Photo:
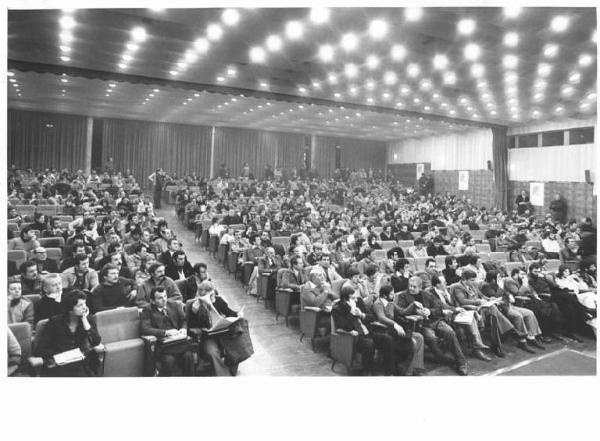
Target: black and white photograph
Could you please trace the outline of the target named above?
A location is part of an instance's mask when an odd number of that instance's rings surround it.
[[[239,3],[105,3],[9,1],[5,11],[6,63],[5,186],[1,191],[6,200],[7,371],[3,382],[37,390],[81,384],[97,392],[109,383],[126,393],[128,385],[193,387],[227,387],[228,393],[245,386],[300,384],[386,390],[407,406],[413,388],[426,387],[431,398],[443,384],[475,386],[482,407],[489,406],[486,384],[525,391],[511,403],[517,413],[533,402],[522,385],[578,383],[597,376],[597,151],[597,7],[589,5],[444,4],[300,4],[263,6]],[[331,402],[333,419],[342,408],[334,393],[308,397],[309,402]],[[375,414],[382,410],[367,398],[358,407]],[[266,410],[244,408],[269,421]]]

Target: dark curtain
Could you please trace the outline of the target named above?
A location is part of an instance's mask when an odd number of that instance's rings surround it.
[[[76,170],[85,170],[85,149],[87,125],[87,118],[83,116],[25,111],[9,109],[7,113],[7,135],[8,165],[14,165],[20,168],[26,168],[31,167],[34,171],[49,168]]]
[[[147,177],[160,166],[168,173],[176,173],[180,176],[194,172],[199,176],[209,177],[210,169],[211,127],[195,126],[156,122],[110,119],[103,120],[102,157],[103,165],[111,156],[119,170],[123,171],[130,170],[143,188],[149,188],[151,184]]]
[[[318,172],[320,176],[327,177],[331,177],[335,168],[335,156],[336,146],[341,146],[341,168],[362,169],[384,170],[386,163],[387,144],[384,142],[351,138],[334,137],[316,136],[313,148],[313,166]]]
[[[504,210],[508,210],[508,189],[509,185],[508,174],[508,147],[507,128],[492,128],[493,139],[492,143],[493,149],[493,166],[494,184],[495,190],[494,194],[495,200],[495,204],[498,209]]]
[[[296,167],[300,167],[302,159],[303,139],[302,135],[234,128],[216,127],[215,131],[213,164],[215,175],[223,162],[229,168],[232,176],[240,176],[243,165],[247,161],[250,168],[250,173],[259,178],[264,177],[264,169],[267,164],[288,169]]]

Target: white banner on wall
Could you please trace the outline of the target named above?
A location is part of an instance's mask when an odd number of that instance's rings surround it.
[[[530,203],[534,206],[544,206],[544,182],[531,182],[530,185],[530,193],[529,191]]]
[[[459,171],[458,182],[458,190],[468,190],[469,186],[469,171]]]
[[[424,173],[425,169],[425,165],[422,163],[418,163],[416,166],[416,179],[418,180]]]

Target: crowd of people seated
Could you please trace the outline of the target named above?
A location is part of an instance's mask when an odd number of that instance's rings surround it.
[[[475,206],[467,197],[419,192],[374,173],[337,173],[335,179],[296,179],[274,174],[271,179],[230,178],[220,176],[210,181],[165,175],[165,188],[176,196],[175,212],[184,224],[196,231],[198,241],[207,236],[234,256],[234,271],[242,273],[247,294],[259,294],[258,279],[269,273],[267,291],[281,288],[296,292],[301,311],[310,307],[324,312],[316,326],[328,333],[330,312],[342,330],[358,334],[365,371],[374,372],[373,350],[381,351],[385,374],[421,375],[424,371],[424,347],[429,348],[437,362],[452,365],[461,376],[469,373],[465,350],[478,359],[489,360],[486,350],[504,358],[503,346],[512,339],[517,347],[531,354],[553,340],[581,340],[581,334],[595,335],[596,230],[590,218],[560,223],[550,215],[540,219],[527,208],[506,212]],[[154,214],[153,204],[128,172],[105,171],[102,175],[63,171],[24,172],[13,167],[9,172],[9,225],[9,250],[24,250],[27,261],[9,270],[9,320],[31,320],[31,307],[23,295],[39,294],[42,298],[33,304],[33,324],[60,314],[73,314],[62,306],[62,292],[82,292],[91,314],[113,308],[133,305],[142,309],[143,330],[157,337],[187,334],[192,316],[209,304],[208,311],[225,317],[234,315],[207,280],[206,264],[188,262],[184,251],[164,220]],[[223,338],[215,336],[201,344],[217,375],[234,374],[238,367],[223,356]],[[158,354],[165,376],[179,369],[188,375],[192,369],[188,352],[180,349]],[[40,241],[60,237],[64,242],[56,273],[47,261],[49,248]],[[68,220],[36,211],[27,216],[17,208],[26,205],[56,204]],[[555,261],[566,266],[557,272],[551,266]]]
[[[403,339],[412,347],[404,373],[420,373],[423,365],[418,361],[424,344],[440,363],[451,364],[462,376],[468,372],[468,366],[459,337],[469,341],[474,358],[489,360],[487,349],[499,357],[506,357],[502,347],[511,339],[525,353],[535,353],[554,340],[581,340],[581,334],[595,336],[596,230],[590,218],[560,222],[561,213],[535,217],[527,200],[509,212],[476,207],[467,197],[459,198],[449,193],[432,195],[424,184],[418,192],[395,182],[368,174],[358,180],[342,179],[338,171],[333,179],[272,179],[255,181],[246,177],[235,179],[219,176],[197,192],[181,189],[176,192],[176,213],[187,226],[197,230],[197,239],[215,237],[214,243],[234,255],[237,263],[235,270],[246,274],[243,281],[248,294],[259,295],[258,279],[260,274],[271,273],[267,290],[291,289],[299,294],[301,306],[335,312],[344,329],[360,333],[358,349],[364,349],[365,369],[370,372],[373,347],[381,351],[387,364],[392,357],[377,332]],[[420,318],[407,340],[406,316]],[[339,279],[346,280],[340,290],[331,289]],[[327,328],[328,319],[322,316],[318,327]],[[557,272],[556,262],[572,270]],[[482,341],[481,332],[488,338],[488,345]],[[398,372],[387,365],[385,372]],[[347,321],[350,311],[355,319]]]
[[[8,324],[27,323],[33,336],[33,357],[42,360],[41,376],[78,376],[99,374],[98,354],[103,338],[96,327],[95,314],[119,308],[137,307],[140,312],[140,335],[157,337],[154,355],[158,373],[165,376],[177,374],[196,375],[199,356],[211,361],[207,372],[219,375],[235,375],[239,361],[232,360],[225,346],[235,349],[236,341],[203,333],[221,317],[238,317],[238,326],[246,321],[229,308],[209,280],[206,266],[203,262],[190,263],[180,242],[171,231],[166,221],[155,214],[152,201],[141,191],[131,174],[108,170],[101,175],[94,171],[87,177],[80,171],[74,173],[49,169],[42,172],[22,171],[14,167],[9,170],[8,251],[17,257],[8,259]],[[13,345],[9,362],[12,374],[27,373],[27,360],[20,360],[18,346]],[[78,349],[84,356],[63,365],[56,361]],[[187,338],[190,327],[197,330],[195,339]],[[9,342],[15,336],[9,331]],[[208,309],[211,315],[201,315]]]

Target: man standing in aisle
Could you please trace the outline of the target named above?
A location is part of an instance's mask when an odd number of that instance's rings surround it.
[[[165,179],[165,174],[161,168],[157,168],[155,172],[148,177],[152,181],[154,185],[154,205],[153,203],[155,209],[160,209],[161,207],[162,190],[163,190]]]

